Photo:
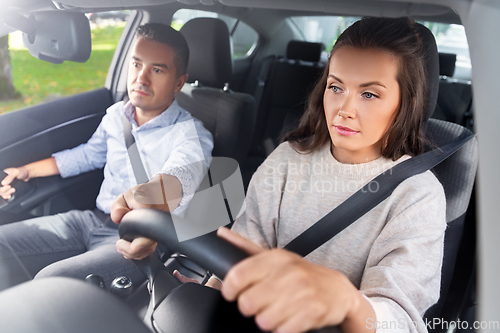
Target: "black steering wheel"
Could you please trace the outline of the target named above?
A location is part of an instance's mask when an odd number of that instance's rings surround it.
[[[216,235],[216,231],[194,238],[180,242],[178,240],[173,221],[171,216],[168,212],[152,209],[137,209],[131,211],[125,215],[119,225],[119,233],[120,237],[130,241],[139,236],[146,237],[163,244],[167,245],[171,251],[184,254],[200,265],[206,268],[223,279],[231,267],[248,256],[246,253],[220,238]]]
[[[261,332],[256,326],[252,318],[244,318],[239,312],[235,304],[226,302],[217,290],[194,284],[188,283],[173,290],[161,304],[155,309],[155,313],[160,313],[160,316],[153,315],[162,332],[190,332],[194,333],[209,332]],[[146,237],[166,245],[172,250],[186,255],[195,262],[212,272],[220,278],[224,278],[231,267],[249,256],[248,254],[216,235],[216,231],[191,239],[180,242],[178,241],[172,217],[169,213],[153,209],[138,209],[125,214],[119,226],[120,237],[129,241],[140,236]],[[314,331],[315,332],[333,333],[340,331],[336,326]],[[194,312],[198,317],[194,317]]]

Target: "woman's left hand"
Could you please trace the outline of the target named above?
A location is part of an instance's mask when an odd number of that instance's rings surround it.
[[[220,290],[222,286],[222,284],[219,279],[214,276],[212,276],[205,284],[205,286],[215,289]],[[178,271],[174,269],[173,275],[183,283],[188,283],[188,282],[192,283],[201,284],[195,279],[189,278],[182,274]]]
[[[259,247],[250,241],[236,234],[225,228],[220,228],[217,234],[231,243],[253,255],[234,266],[227,274],[221,291],[225,299],[229,301],[238,301],[238,307],[241,313],[246,316],[255,316],[256,323],[262,330],[278,332],[302,332],[322,327],[340,325],[348,330],[353,329],[352,323],[357,332],[366,330],[366,320],[371,315],[374,319],[374,314],[370,305],[362,296],[352,283],[341,273],[309,262],[294,253],[281,249],[266,250]],[[361,322],[352,322],[359,314],[368,316],[362,317]]]

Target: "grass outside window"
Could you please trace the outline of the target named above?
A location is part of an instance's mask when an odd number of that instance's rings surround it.
[[[14,87],[21,96],[18,100],[0,101],[0,114],[63,97],[103,87],[105,82],[108,69],[118,42],[126,22],[120,22],[112,24],[92,25],[92,51],[89,60],[85,63],[65,62],[61,64],[53,64],[42,61],[32,56],[22,45],[22,38],[19,32],[12,34],[9,39],[12,74]]]

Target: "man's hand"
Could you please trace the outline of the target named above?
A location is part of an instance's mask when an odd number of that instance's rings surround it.
[[[4,200],[10,199],[12,195],[16,190],[10,185],[14,179],[20,179],[18,180],[28,181],[30,177],[27,168],[23,167],[19,167],[17,168],[8,168],[3,171],[8,174],[1,182],[0,191],[0,195]]]
[[[370,304],[362,296],[352,283],[341,273],[309,262],[294,253],[281,249],[266,250],[259,247],[250,241],[232,232],[226,228],[220,228],[217,235],[253,255],[236,265],[228,272],[221,290],[223,297],[228,301],[238,301],[238,307],[243,316],[255,316],[256,323],[264,331],[295,333],[328,326],[341,325],[345,331],[360,332],[366,331],[366,318],[375,318]]]
[[[5,199],[9,199],[16,190],[10,185],[15,178],[28,182],[27,181],[32,178],[50,176],[60,174],[54,157],[50,157],[48,158],[28,164],[21,167],[13,168],[8,168],[3,171],[8,174],[1,182],[0,192],[0,196]]]
[[[182,188],[181,184],[177,178],[173,176],[160,174],[147,183],[135,186],[118,196],[113,203],[111,207],[111,218],[113,222],[119,224],[124,215],[131,210],[141,208],[152,208],[170,212],[176,208],[182,197]]]
[[[143,237],[138,237],[131,242],[121,239],[117,241],[116,246],[118,252],[122,254],[124,258],[129,259],[140,260],[147,257],[153,253],[156,249],[157,243],[147,238]]]
[[[119,196],[113,203],[111,207],[111,218],[113,222],[119,224],[124,215],[133,209],[144,208],[152,208],[162,210],[169,212],[176,208],[182,197],[182,186],[177,178],[169,175],[158,175],[148,183],[135,186]],[[158,243],[144,237],[140,237],[131,242],[123,240],[119,240],[116,244],[117,249],[125,258],[139,260],[144,258],[153,253]]]

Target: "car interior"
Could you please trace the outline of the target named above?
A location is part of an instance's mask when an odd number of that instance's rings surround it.
[[[213,157],[230,157],[237,161],[245,191],[253,174],[265,159],[279,144],[288,131],[296,127],[307,102],[308,94],[321,74],[332,46],[319,39],[311,40],[309,33],[320,29],[319,17],[334,20],[339,33],[354,20],[366,16],[411,16],[419,23],[427,53],[426,72],[428,85],[426,135],[437,149],[466,133],[479,133],[481,141],[474,137],[450,157],[432,169],[444,187],[447,201],[447,223],[440,300],[423,315],[429,322],[436,318],[471,323],[495,314],[495,302],[485,290],[492,283],[484,277],[486,261],[477,260],[491,239],[479,244],[480,231],[486,234],[488,225],[483,219],[493,217],[478,198],[495,200],[484,192],[488,187],[476,180],[479,158],[485,156],[483,133],[478,126],[479,97],[484,98],[485,90],[478,90],[479,73],[487,73],[477,65],[481,46],[470,20],[486,13],[500,13],[500,4],[477,0],[393,0],[318,1],[204,0],[151,0],[144,2],[133,0],[75,1],[26,0],[21,3],[8,0],[0,14],[0,35],[17,30],[23,31],[25,43],[33,56],[48,62],[76,61],[84,62],[90,53],[90,28],[86,14],[122,10],[130,10],[103,87],[0,115],[0,168],[23,165],[85,142],[89,139],[109,106],[126,97],[127,58],[137,26],[149,22],[171,23],[184,17],[180,30],[189,45],[188,81],[176,97],[180,105],[201,121],[214,137]],[[241,316],[235,305],[225,302],[218,292],[197,285],[176,289],[179,284],[167,273],[177,269],[187,276],[203,281],[210,272],[219,272],[223,277],[229,268],[244,257],[234,248],[219,243],[213,233],[200,241],[179,242],[171,239],[172,227],[157,223],[169,218],[160,212],[149,212],[146,216],[133,213],[120,229],[121,236],[142,235],[175,245],[169,255],[154,261],[141,263],[145,275],[143,283],[135,286],[129,295],[118,297],[88,284],[60,279],[34,281],[0,292],[0,322],[5,323],[8,332],[66,332],[71,327],[72,332],[259,332],[252,319]],[[0,199],[0,224],[77,209],[93,209],[103,176],[101,169],[63,180],[60,176],[32,179],[9,200]],[[434,28],[437,23],[464,27],[468,34],[472,62],[463,67],[463,54],[450,48],[442,50]],[[43,40],[65,40],[70,34],[73,41],[62,46],[58,52],[44,49]],[[446,330],[441,327],[430,332],[461,332],[480,331],[457,328]],[[239,51],[240,41],[249,38],[243,51]],[[482,160],[478,168],[491,165],[491,160]],[[324,332],[335,332],[338,328],[325,328]],[[495,21],[489,15],[485,22]],[[301,26],[299,16],[305,23]]]

